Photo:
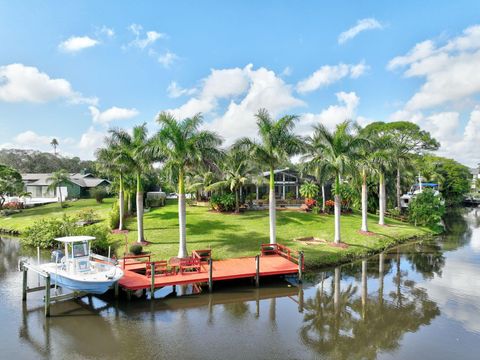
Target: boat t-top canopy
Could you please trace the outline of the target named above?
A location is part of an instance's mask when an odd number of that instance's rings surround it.
[[[55,240],[64,243],[66,243],[83,242],[95,240],[95,237],[89,236],[69,236],[65,237],[55,238]]]

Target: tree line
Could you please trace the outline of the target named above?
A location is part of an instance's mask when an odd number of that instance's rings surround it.
[[[103,147],[97,150],[97,163],[100,171],[109,175],[113,180],[118,193],[119,229],[123,229],[125,216],[132,202],[127,199],[135,193],[137,214],[138,242],[144,242],[143,219],[143,204],[145,185],[158,175],[164,187],[175,189],[178,195],[179,237],[179,257],[187,256],[186,237],[186,193],[196,193],[198,197],[220,191],[230,192],[235,195],[235,207],[238,212],[240,200],[239,191],[246,184],[262,184],[264,179],[260,172],[268,172],[270,232],[270,243],[276,243],[276,228],[275,169],[288,164],[315,178],[313,186],[322,190],[321,198],[325,209],[325,185],[330,183],[334,199],[335,229],[334,243],[341,243],[340,215],[343,195],[347,187],[359,194],[362,217],[361,231],[368,232],[367,213],[378,207],[380,225],[384,225],[387,208],[400,207],[400,198],[403,189],[412,184],[420,171],[425,180],[438,180],[446,193],[456,201],[469,189],[468,168],[452,160],[433,156],[429,153],[438,149],[440,145],[428,132],[420,129],[418,125],[405,121],[388,123],[376,122],[363,128],[350,121],[344,121],[331,130],[320,124],[313,127],[313,133],[305,138],[294,132],[298,117],[294,115],[287,115],[274,120],[264,108],[256,113],[257,134],[254,138],[243,137],[226,149],[222,147],[222,139],[217,133],[202,129],[203,118],[200,114],[181,120],[175,119],[171,113],[161,112],[155,120],[159,127],[157,133],[149,134],[145,124],[134,127],[132,133],[122,129],[111,129]],[[296,165],[291,163],[292,156],[300,156],[300,162]],[[128,206],[124,206],[126,194]]]

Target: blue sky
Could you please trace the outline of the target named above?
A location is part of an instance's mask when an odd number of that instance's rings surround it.
[[[347,117],[364,125],[372,121],[411,120],[433,133],[442,143],[440,154],[452,157],[472,166],[480,161],[476,148],[480,138],[480,24],[480,3],[476,1],[405,1],[399,2],[367,1],[180,1],[176,2],[62,1],[0,1],[0,147],[14,147],[50,150],[49,139],[56,137],[64,154],[91,158],[109,127],[130,127],[146,121],[153,132],[156,128],[154,118],[159,111],[168,110],[180,118],[200,111],[204,114],[206,127],[218,131],[229,144],[238,136],[252,135],[255,121],[252,113],[264,106],[276,116],[288,113],[300,114],[298,133],[308,134],[313,124],[322,122],[331,127]]]

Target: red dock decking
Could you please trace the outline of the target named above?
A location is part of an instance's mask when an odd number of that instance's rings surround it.
[[[212,263],[212,282],[216,281],[247,278],[252,278],[256,276],[256,257],[245,257],[214,261]],[[289,252],[287,257],[279,254],[275,254],[264,256],[260,256],[259,267],[259,277],[266,276],[297,274],[299,271],[299,266]],[[182,285],[196,283],[209,283],[209,264],[202,263],[201,268],[199,272],[187,272],[169,275],[161,274],[154,277],[154,287],[158,288],[175,285]],[[119,286],[126,290],[131,290],[148,289],[152,287],[152,280],[151,278],[137,272],[142,265],[138,264],[130,264],[124,271],[125,275],[119,282]],[[144,268],[150,263],[143,263]]]

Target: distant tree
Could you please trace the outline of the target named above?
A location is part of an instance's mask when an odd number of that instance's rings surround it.
[[[53,172],[52,175],[47,179],[51,182],[50,183],[47,190],[51,190],[55,191],[58,187],[59,195],[60,206],[63,207],[63,200],[62,196],[61,185],[69,181],[70,177],[69,173],[65,170],[63,169]]]
[[[10,167],[0,164],[0,208],[1,210],[5,202],[7,196],[20,195],[23,191],[23,186],[24,186],[21,175],[14,169]]]
[[[409,205],[409,220],[416,225],[423,225],[432,226],[439,223],[441,219],[445,212],[445,207],[442,203],[441,197],[436,195],[432,189],[425,189],[422,193],[416,195]]]
[[[55,138],[53,138],[50,144],[51,144],[54,150],[54,155],[57,155],[57,148],[59,145],[59,143],[57,139]]]

